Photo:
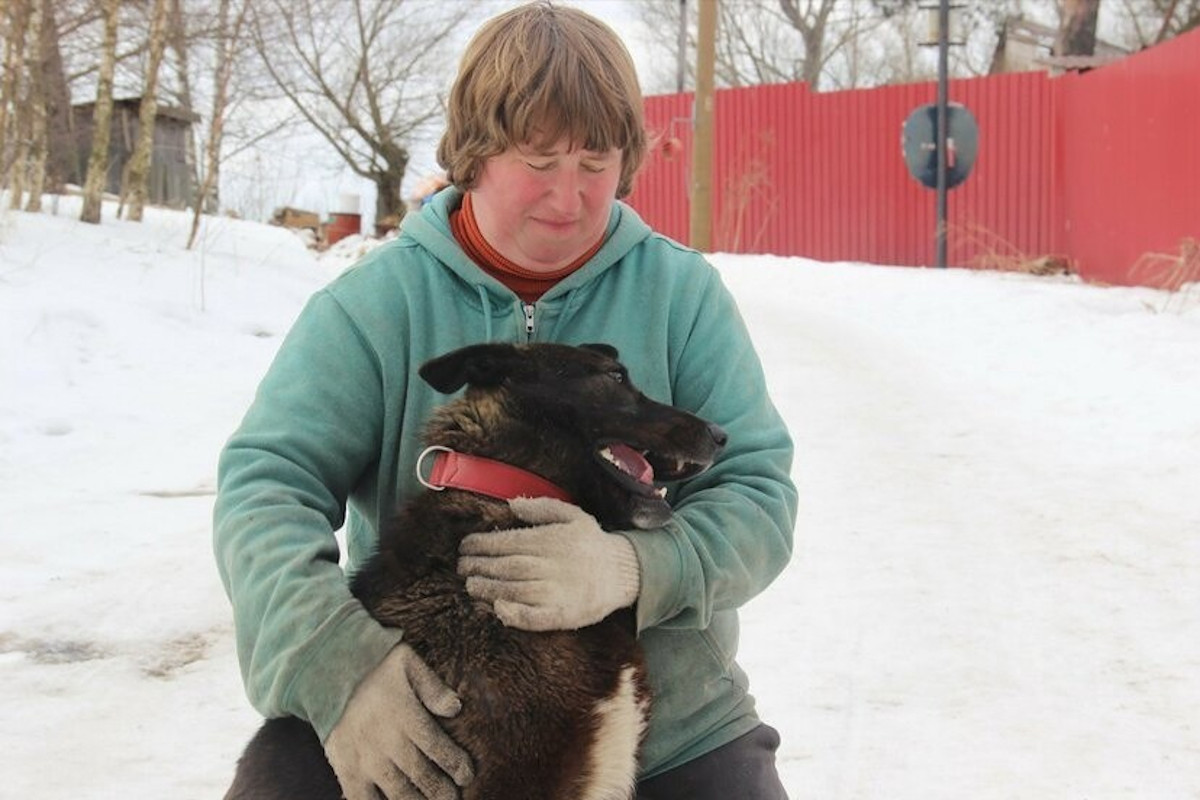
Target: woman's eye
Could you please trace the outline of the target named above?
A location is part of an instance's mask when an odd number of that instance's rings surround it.
[[[539,163],[531,162],[526,162],[529,167],[534,170],[540,172],[549,171],[553,166],[553,162],[543,162]]]

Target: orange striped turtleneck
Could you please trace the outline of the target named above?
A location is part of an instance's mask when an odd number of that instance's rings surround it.
[[[539,272],[527,269],[505,257],[489,244],[480,231],[473,212],[471,193],[465,192],[460,208],[451,213],[450,222],[452,232],[457,242],[467,255],[487,273],[501,282],[527,303],[533,303],[558,282],[581,267],[599,250],[604,240],[603,236],[587,251],[571,263],[560,269],[552,272]]]

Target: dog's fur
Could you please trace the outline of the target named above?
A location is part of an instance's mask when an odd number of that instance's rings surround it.
[[[625,800],[633,791],[637,752],[648,716],[649,694],[629,608],[579,631],[532,633],[504,627],[487,604],[471,599],[456,568],[460,540],[469,533],[523,526],[506,502],[459,490],[422,493],[381,529],[379,551],[352,580],[352,591],[380,622],[404,630],[404,639],[462,698],[462,713],[441,723],[474,760],[475,778],[462,792],[465,800]],[[691,477],[709,467],[726,439],[722,430],[692,415],[646,399],[631,383],[613,348],[606,345],[585,346],[484,344],[464,348],[427,363],[419,374],[435,388],[447,394],[467,385],[465,396],[440,408],[426,430],[426,443],[499,460],[539,474],[567,491],[607,529],[648,528],[663,524],[671,513],[660,492],[616,468],[599,453],[616,442],[644,452],[659,481]],[[245,750],[227,800],[274,798],[336,800],[342,794],[312,727],[298,719],[286,718],[267,721]]]

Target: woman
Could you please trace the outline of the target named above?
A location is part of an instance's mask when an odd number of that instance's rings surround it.
[[[724,427],[730,443],[714,469],[675,490],[675,516],[660,530],[605,533],[585,514],[538,520],[483,549],[466,540],[459,567],[473,596],[492,602],[505,624],[529,630],[577,628],[634,604],[655,699],[643,756],[638,798],[784,798],[773,760],[779,736],[757,718],[745,675],[735,663],[739,607],[769,584],[789,561],[797,497],[790,480],[792,442],[766,391],[760,364],[731,296],[701,255],[652,232],[619,198],[628,194],[647,147],[635,68],[620,40],[607,26],[580,10],[538,2],[505,13],[486,23],[467,48],[449,100],[448,126],[437,153],[452,185],[404,222],[401,234],[313,297],[284,342],[241,426],[221,454],[214,551],[234,609],[240,662],[249,697],[262,714],[301,716],[317,730],[347,798],[454,798],[471,777],[470,759],[435,721],[457,713],[460,701],[403,642],[403,632],[381,627],[348,592],[335,533],[347,516],[347,571],[371,553],[378,522],[420,489],[414,473],[422,424],[441,399],[414,372],[427,359],[478,341],[608,342],[618,349],[635,382],[652,398],[687,409]],[[579,545],[570,563],[559,563],[536,544],[545,536],[572,536]],[[586,553],[587,570],[574,569]]]

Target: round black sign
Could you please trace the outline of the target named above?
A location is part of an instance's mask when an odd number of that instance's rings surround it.
[[[902,131],[902,150],[908,169],[915,179],[929,188],[937,188],[937,127],[938,109],[936,103],[917,107],[905,121]],[[978,127],[975,119],[969,110],[961,104],[953,103],[947,105],[947,159],[946,188],[954,188],[966,179],[974,165],[978,149]]]

